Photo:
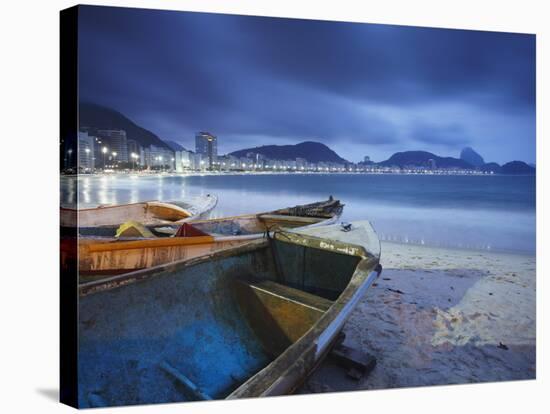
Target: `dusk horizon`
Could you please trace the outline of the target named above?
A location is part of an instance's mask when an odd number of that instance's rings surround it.
[[[262,17],[83,6],[79,19],[80,99],[114,109],[164,140],[172,140],[192,150],[195,132],[205,130],[219,136],[219,152],[223,154],[250,147],[295,144],[305,141],[321,142],[349,161],[360,162],[365,155],[376,161],[387,160],[393,153],[405,151],[427,151],[445,157],[458,157],[463,147],[472,147],[489,162],[504,163],[515,160],[535,164],[535,35]]]
[[[302,140],[298,139],[294,142],[282,143],[271,143],[251,144],[247,147],[242,147],[233,149],[227,152],[221,152],[220,155],[226,155],[242,151],[246,149],[257,149],[265,147],[278,146],[292,146],[307,143],[317,143],[325,145],[331,150],[340,155],[337,142],[325,144],[320,140]],[[159,136],[162,141],[169,146],[172,142],[182,146],[185,150],[193,152],[195,148],[194,147],[193,137],[182,140],[176,140],[164,139]],[[388,160],[393,155],[405,152],[433,152],[429,150],[421,148],[405,148],[390,154],[387,158],[381,159],[370,159],[371,162],[378,163]],[[468,145],[457,149],[456,153],[432,153],[435,155],[444,157],[459,158],[462,150],[467,149],[472,149],[477,153],[474,148]],[[525,162],[529,165],[534,166],[535,162],[529,162],[519,159],[510,159],[510,160],[502,162],[502,164],[515,161]],[[80,102],[81,106],[83,104],[97,106],[102,106],[92,102]],[[491,163],[495,162],[488,158],[484,157],[484,154],[479,154],[484,158],[486,163]],[[357,161],[345,160],[354,163],[365,161],[362,158]],[[115,108],[107,108],[115,111],[124,116],[123,112],[113,109]],[[81,125],[81,127],[88,127],[88,125]],[[149,131],[156,135],[154,131]],[[142,126],[135,123],[140,127]],[[201,131],[196,131],[196,133]]]

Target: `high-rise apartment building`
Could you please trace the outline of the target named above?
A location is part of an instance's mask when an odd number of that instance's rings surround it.
[[[212,169],[214,163],[217,159],[217,137],[213,135],[208,132],[198,132],[195,137],[195,150],[196,154],[200,154],[202,160],[206,161],[209,169]]]
[[[87,133],[89,132],[78,132],[78,166],[79,170],[88,171],[93,171],[95,166],[94,160],[95,162],[94,142],[95,138]]]
[[[111,158],[116,161],[127,163],[129,161],[128,152],[128,148],[126,131],[122,130],[97,130],[97,135],[102,138],[104,146],[108,148],[108,153]],[[113,156],[114,153],[117,156]]]

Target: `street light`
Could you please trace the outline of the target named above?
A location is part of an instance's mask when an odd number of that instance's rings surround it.
[[[133,161],[133,168],[135,171],[135,160],[136,160],[138,156],[137,154],[132,152],[131,155],[131,157]]]
[[[105,170],[106,162],[106,154],[108,153],[108,149],[105,145],[102,149],[103,157],[103,167]]]
[[[90,152],[90,148],[85,148],[86,155],[86,159],[88,167],[88,168],[92,169],[88,166],[90,166],[90,161],[89,156]]]
[[[117,152],[112,152],[113,160],[113,164],[115,168],[116,166],[116,161],[115,159],[117,155]]]

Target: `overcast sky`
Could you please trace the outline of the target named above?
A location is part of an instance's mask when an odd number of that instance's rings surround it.
[[[535,163],[535,39],[533,35],[317,21],[85,6],[80,9],[79,43],[80,99],[112,107],[162,138],[176,141],[193,150],[195,131],[206,130],[218,136],[220,154],[256,145],[296,143],[307,140],[322,141],[347,160],[360,161],[366,155],[379,162],[397,151],[426,150],[445,156],[458,156],[463,146],[471,146],[488,161],[505,162],[517,159]]]

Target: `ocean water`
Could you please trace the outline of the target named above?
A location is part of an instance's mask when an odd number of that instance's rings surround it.
[[[330,195],[341,200],[345,205],[342,221],[348,221],[368,219],[372,222],[382,240],[457,248],[504,251],[534,254],[536,245],[536,205],[535,176],[441,176],[419,175],[309,174],[266,175],[221,175],[185,176],[170,175],[138,176],[117,175],[107,176],[82,176],[77,179],[63,178],[61,184],[61,203],[73,203],[77,198],[81,204],[113,204],[152,200],[181,200],[187,197],[212,193],[219,197],[218,204],[211,217],[260,212],[325,199]]]

